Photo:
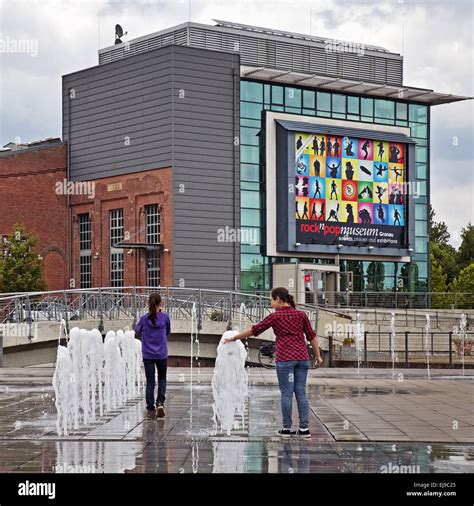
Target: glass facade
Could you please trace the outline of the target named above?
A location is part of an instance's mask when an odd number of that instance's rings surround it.
[[[417,195],[415,199],[415,244],[409,244],[414,250],[413,263],[346,261],[341,261],[341,291],[346,289],[346,279],[352,279],[352,291],[387,291],[397,289],[403,291],[425,291],[428,285],[428,243],[427,218],[429,166],[428,138],[429,132],[429,111],[428,106],[391,100],[354,96],[289,86],[242,80],[240,93],[241,191],[241,227],[255,229],[258,239],[257,244],[241,244],[241,287],[242,291],[269,290],[271,282],[271,259],[261,254],[261,246],[264,235],[262,230],[265,190],[262,184],[259,151],[259,134],[261,127],[261,114],[263,110],[279,111],[296,114],[339,119],[364,123],[409,127],[412,138],[416,141],[415,156],[415,174]],[[291,261],[291,259],[278,259],[278,261]],[[313,263],[322,262],[314,258]]]

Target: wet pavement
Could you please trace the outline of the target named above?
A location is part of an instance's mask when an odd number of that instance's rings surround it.
[[[51,385],[52,367],[35,367],[20,369],[0,369],[0,472],[152,473],[210,473],[214,472],[281,473],[328,473],[441,472],[474,473],[474,375],[468,370],[463,377],[446,370],[432,371],[432,379],[428,381],[424,370],[408,370],[393,380],[390,370],[372,370],[322,369],[310,371],[308,390],[311,409],[310,425],[312,440],[282,440],[274,434],[280,427],[280,398],[274,370],[250,369],[250,394],[244,418],[229,436],[215,431],[212,421],[212,369],[194,370],[192,391],[190,384],[190,369],[170,367],[166,406],[167,414],[164,420],[145,420],[145,401],[138,397],[121,409],[107,414],[89,426],[62,437],[56,436],[54,394]],[[293,428],[297,428],[297,411],[295,406]]]

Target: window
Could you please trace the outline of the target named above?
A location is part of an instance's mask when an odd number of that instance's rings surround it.
[[[427,206],[423,205],[420,205],[416,204],[415,207],[415,219],[418,220],[426,220],[427,218]]]
[[[415,235],[418,236],[426,237],[427,235],[427,225],[426,221],[415,221]]]
[[[348,97],[347,98],[347,111],[349,114],[358,115],[360,114],[359,103],[359,98],[350,96]]]
[[[244,163],[258,164],[259,162],[259,147],[257,146],[251,146],[241,145],[241,162]]]
[[[374,111],[374,106],[373,99],[365,98],[361,98],[361,112],[362,116],[368,118],[373,119]]]
[[[244,208],[248,208],[259,209],[260,207],[260,193],[256,191],[242,191],[241,194],[241,207]]]
[[[302,93],[300,89],[290,88],[286,88],[285,99],[285,104],[287,107],[296,108],[301,108],[301,97]]]
[[[243,118],[256,119],[260,119],[261,116],[262,106],[263,105],[255,103],[247,102],[241,102],[241,115]]]
[[[318,111],[330,112],[331,108],[331,95],[328,93],[321,92],[317,92],[317,107]]]
[[[345,118],[346,106],[345,96],[336,94],[332,94],[332,109],[333,117],[336,118]]]
[[[425,238],[415,238],[415,251],[418,253],[427,253],[427,239]]]
[[[386,100],[375,99],[375,118],[377,118],[377,122],[390,124],[394,124],[395,110],[395,106],[394,102]]]
[[[87,213],[78,215],[79,223],[79,260],[80,288],[91,288],[92,284],[91,271],[91,224],[90,215]]]
[[[263,102],[263,85],[262,83],[246,81],[241,81],[241,100],[253,102]]]
[[[423,164],[416,164],[416,178],[419,179],[426,179],[427,177],[427,165]]]
[[[411,137],[417,138],[421,138],[426,139],[427,137],[427,125],[415,123],[410,122],[411,133]]]
[[[124,232],[123,209],[114,209],[109,212],[110,245],[110,287],[122,287],[124,283],[124,254],[122,248],[117,248],[114,246],[124,240]]]
[[[259,175],[259,166],[256,164],[241,164],[241,181],[243,181],[258,182],[260,178]]]
[[[303,93],[303,107],[306,108],[311,109],[315,109],[316,105],[315,91],[304,90]]]
[[[409,118],[410,122],[427,123],[427,106],[420,105],[414,104],[410,104],[409,107]]]
[[[283,87],[279,86],[272,86],[272,103],[274,104],[278,104],[283,105]]]
[[[160,219],[159,204],[153,204],[145,206],[146,220],[146,242],[150,244],[160,244]],[[160,259],[159,250],[152,250],[147,252],[146,258],[147,262],[147,286],[154,287],[160,286]]]
[[[260,131],[260,129],[245,127],[241,127],[240,131],[241,133],[241,138],[240,140],[241,144],[251,145],[258,146],[259,144],[259,137],[258,135]]]
[[[408,119],[407,104],[403,103],[396,103],[396,116],[397,120],[404,120],[406,121]]]

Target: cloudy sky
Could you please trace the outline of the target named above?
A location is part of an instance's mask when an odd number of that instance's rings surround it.
[[[24,142],[61,135],[61,75],[98,64],[97,49],[114,44],[114,25],[119,22],[128,33],[127,40],[190,20],[211,25],[214,18],[381,46],[404,55],[404,84],[433,89],[440,92],[473,96],[473,0],[385,0],[352,1],[344,0],[159,0],[119,1],[65,0],[47,1],[0,0],[0,44],[13,40],[23,40],[27,51],[20,53],[0,51],[0,146],[15,139]],[[452,244],[458,246],[460,229],[474,219],[473,176],[473,103],[467,102],[438,106],[432,108],[431,139],[431,199],[439,220],[446,221],[452,234]]]

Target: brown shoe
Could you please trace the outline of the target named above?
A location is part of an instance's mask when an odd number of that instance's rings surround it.
[[[156,405],[156,416],[159,418],[163,418],[165,415],[164,405],[160,403]]]

